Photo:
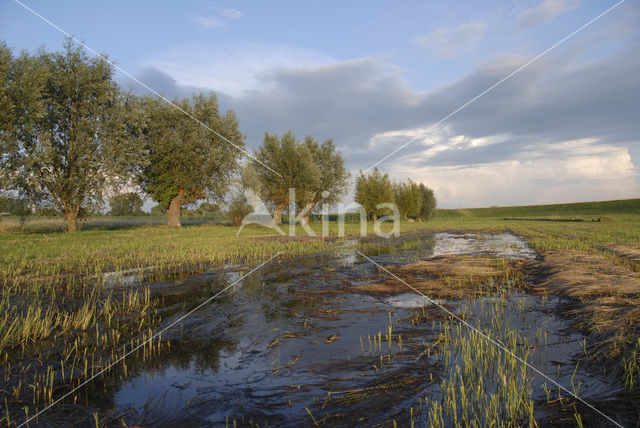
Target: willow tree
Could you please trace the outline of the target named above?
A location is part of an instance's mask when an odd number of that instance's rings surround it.
[[[180,212],[183,206],[202,199],[221,200],[227,191],[238,165],[239,159],[242,153],[237,147],[244,145],[244,137],[239,129],[237,118],[232,111],[220,114],[216,96],[199,94],[189,99],[177,100],[173,101],[180,109],[162,100],[149,97],[143,99],[142,103],[145,117],[142,134],[143,146],[147,154],[146,163],[140,174],[140,186],[166,210],[168,225],[174,227],[181,227]]]
[[[437,202],[433,190],[426,186],[422,183],[419,183],[418,189],[420,196],[421,201],[420,206],[419,217],[421,221],[428,220],[434,216],[437,205]]]
[[[395,201],[401,214],[407,219],[408,217],[415,218],[420,216],[423,200],[421,191],[418,185],[410,179],[405,182],[399,183],[394,183],[393,187],[395,196]]]
[[[258,148],[255,153],[256,158],[264,165],[254,163],[254,168],[260,183],[259,193],[274,210],[274,223],[278,225],[282,224],[282,214],[290,203],[307,199],[318,189],[321,178],[321,171],[315,163],[311,153],[307,147],[298,141],[290,130],[279,139],[277,135],[265,134],[263,145]],[[290,188],[295,189],[296,201],[290,200]],[[264,164],[270,167],[265,169]]]
[[[348,189],[348,179],[350,175],[344,164],[345,162],[343,155],[336,147],[332,139],[325,140],[321,145],[317,140],[310,136],[306,136],[303,144],[311,154],[315,166],[319,169],[320,179],[315,182],[317,188],[312,188],[308,191],[301,194],[299,198],[299,204],[301,208],[301,215],[304,221],[308,223],[309,215],[320,202],[324,203],[328,206],[338,202]]]
[[[47,52],[41,49],[34,55],[24,52],[17,57],[4,45],[0,46],[0,84],[2,88],[0,128],[0,162],[3,187],[23,194],[39,205],[53,207],[65,214],[68,232],[74,232],[87,207],[102,201],[106,191],[113,188],[117,182],[124,178],[132,156],[136,151],[123,125],[126,121],[126,98],[122,96],[114,80],[112,67],[103,60],[89,56],[78,46],[68,39],[64,50],[59,52]]]
[[[356,179],[355,194],[355,201],[363,206],[369,217],[376,221],[376,214],[378,209],[378,205],[384,203],[390,203],[394,202],[394,195],[393,186],[387,174],[383,174],[376,167],[370,175],[363,175],[362,170]]]

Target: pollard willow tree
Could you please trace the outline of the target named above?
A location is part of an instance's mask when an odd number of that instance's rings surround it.
[[[363,206],[368,216],[375,221],[377,217],[378,204],[393,203],[395,197],[392,183],[387,173],[383,174],[375,167],[371,174],[366,175],[362,172],[356,177],[355,192],[354,200]]]
[[[274,224],[282,225],[282,214],[290,203],[308,199],[320,186],[321,178],[321,170],[314,162],[312,154],[306,146],[298,141],[290,130],[279,139],[277,135],[265,134],[263,145],[258,148],[255,153],[256,159],[260,161],[263,165],[259,165],[254,162],[253,167],[260,183],[259,195],[274,209]],[[290,187],[295,189],[297,201],[290,201]],[[265,168],[265,164],[272,169]],[[272,172],[276,170],[279,174]]]
[[[417,218],[420,216],[422,205],[422,195],[419,186],[415,182],[409,179],[405,182],[393,184],[395,198],[395,202],[400,212],[405,218]]]
[[[92,204],[101,203],[107,190],[111,190],[126,179],[130,163],[137,153],[133,141],[127,133],[128,96],[121,94],[114,80],[112,67],[102,59],[90,57],[71,40],[67,40],[63,52],[47,52],[41,49],[34,55],[24,52],[16,57],[4,44],[0,46],[1,111],[0,126],[0,164],[2,183],[5,190],[19,193],[37,205],[54,207],[65,215],[68,232],[75,232],[86,208]]]
[[[322,202],[325,206],[330,206],[339,202],[348,189],[348,181],[350,174],[344,165],[345,161],[343,155],[336,147],[332,139],[325,140],[321,145],[317,140],[310,136],[306,136],[303,144],[310,153],[314,164],[319,169],[320,181],[309,183],[317,186],[311,188],[306,192],[300,194],[298,203],[301,208],[301,217],[307,224],[309,220],[309,214]]]
[[[216,96],[199,94],[189,99],[173,101],[180,109],[161,99],[146,97],[141,100],[144,117],[141,135],[142,145],[146,153],[146,164],[140,172],[140,185],[153,199],[166,209],[168,226],[181,227],[180,212],[183,206],[203,199],[222,200],[238,167],[238,162],[242,154],[239,148],[244,146],[244,137],[240,131],[236,115],[231,111],[220,114]]]

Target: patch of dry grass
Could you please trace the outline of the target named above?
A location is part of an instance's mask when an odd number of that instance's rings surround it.
[[[521,262],[492,256],[450,255],[437,257],[421,261],[398,268],[390,268],[393,273],[416,289],[432,298],[439,299],[457,299],[465,297],[483,295],[495,290],[499,287],[512,287],[521,284],[522,277],[520,268]],[[353,289],[363,292],[372,293],[397,294],[412,292],[406,285],[395,279],[390,279],[382,282],[355,285]]]
[[[640,294],[640,275],[627,267],[613,262],[599,254],[592,254],[577,250],[554,250],[544,253],[542,261],[533,267],[534,274],[545,279],[539,285],[544,286],[547,291],[553,294],[560,294],[577,298],[588,298],[593,299],[601,297],[615,297],[622,298]]]
[[[571,303],[564,309],[564,315],[571,319],[576,327],[589,336],[589,349],[586,356],[589,361],[599,364],[609,373],[634,377],[639,375],[628,370],[637,370],[635,362],[638,358],[633,349],[640,337],[640,274],[628,266],[613,260],[605,254],[588,253],[577,250],[552,250],[544,253],[541,262],[529,265],[529,271],[537,280],[536,288],[540,291],[569,297]],[[618,249],[616,256],[621,257],[625,254],[632,256],[640,253],[639,248],[629,245],[611,246]]]

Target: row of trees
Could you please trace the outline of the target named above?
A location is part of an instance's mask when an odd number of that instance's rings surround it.
[[[236,116],[231,110],[221,114],[215,95],[198,95],[171,104],[154,97],[138,97],[121,90],[115,82],[113,68],[103,60],[89,57],[79,46],[67,41],[63,52],[47,52],[41,49],[34,55],[24,52],[16,56],[3,42],[0,47],[0,178],[3,189],[30,201],[32,205],[53,207],[65,215],[68,231],[76,231],[79,219],[87,214],[87,207],[99,204],[117,189],[138,188],[153,198],[166,212],[169,226],[179,226],[181,207],[203,199],[222,200],[227,196],[230,185],[238,178],[244,141]],[[246,164],[240,183],[252,187],[273,206],[278,224],[285,206],[291,202],[305,210],[302,214],[306,218],[323,196],[323,191],[329,191],[328,203],[339,198],[345,189],[348,176],[342,157],[331,140],[321,143],[309,136],[300,143],[291,132],[280,138],[267,134],[262,145],[255,153],[256,158],[271,169],[255,164]],[[139,210],[140,201],[129,194],[114,199],[115,213]],[[289,202],[288,187],[297,188],[296,200]]]
[[[233,112],[219,113],[216,97],[201,95],[179,102],[179,108],[152,97],[138,97],[120,90],[113,77],[113,69],[102,60],[88,57],[81,48],[68,41],[63,52],[48,52],[41,50],[34,55],[24,52],[16,57],[4,44],[0,45],[0,161],[0,171],[3,187],[40,206],[51,206],[65,214],[68,231],[75,231],[88,206],[102,202],[116,188],[138,187],[167,209],[168,224],[179,227],[180,207],[206,197],[223,198],[242,153],[224,140],[233,141],[236,146],[242,147],[244,138],[238,127],[238,122]],[[116,200],[123,206],[137,201]]]
[[[303,222],[308,222],[310,213],[318,210],[321,202],[328,205],[336,204],[348,189],[348,180],[350,175],[344,164],[344,156],[337,149],[332,139],[328,139],[321,143],[310,135],[300,142],[291,131],[280,137],[266,133],[262,145],[254,152],[256,162],[246,162],[240,169],[238,179],[234,182],[237,192],[225,211],[234,224],[239,224],[244,217],[252,212],[253,207],[247,203],[246,192],[252,192],[267,204],[267,208],[274,213],[274,223],[282,225],[282,214],[292,205],[297,208],[298,214]],[[121,209],[114,210],[113,206],[120,207],[124,205],[128,214],[135,214],[135,203],[142,204],[138,195],[127,193],[111,198],[112,214],[123,215]],[[149,191],[153,199],[159,202],[157,210],[162,210],[168,206],[170,212],[176,190],[169,190],[165,196],[164,189],[157,189],[147,184],[145,188]],[[210,188],[199,194],[194,192],[190,198],[175,202],[177,212],[180,207],[212,194]],[[205,201],[193,212],[197,213],[205,212],[205,207],[214,206]],[[295,188],[295,200],[291,200],[290,188]],[[224,189],[228,188],[228,183],[219,183]],[[186,189],[191,183],[183,183],[182,187]],[[148,177],[150,173],[146,172],[141,176]],[[158,165],[154,161],[150,165]]]
[[[378,205],[383,203],[394,202],[405,219],[410,218],[425,221],[432,217],[436,207],[436,200],[433,191],[422,183],[418,184],[409,179],[405,182],[397,183],[392,182],[387,174],[382,174],[376,167],[371,174],[365,175],[362,171],[356,179],[355,201],[363,206],[369,217],[375,220],[378,213]]]
[[[226,199],[230,216],[238,223],[252,209],[246,198],[248,190],[262,199],[274,214],[274,222],[281,225],[283,212],[291,205],[303,223],[322,203],[331,205],[341,200],[348,188],[349,173],[344,164],[344,158],[331,139],[321,142],[309,136],[300,141],[291,131],[281,136],[266,134],[262,144],[254,153],[254,160],[240,164],[245,140],[233,111],[221,112],[215,95],[195,95],[189,99],[177,100],[172,104],[155,97],[134,95],[121,90],[115,81],[113,67],[100,59],[90,57],[69,39],[63,51],[14,54],[3,42],[0,46],[0,189],[41,208],[54,209],[64,214],[69,233],[77,230],[79,220],[101,205],[108,195],[126,192],[111,199],[112,215],[134,214],[141,210],[142,200],[131,188],[145,193],[158,203],[157,211],[165,212],[169,226],[180,226],[181,207],[206,199],[204,207],[218,207]],[[377,170],[370,176],[359,175],[356,184],[356,199],[374,216],[377,201],[397,201],[406,217],[425,218],[436,202],[428,202],[429,189],[411,182],[394,185]],[[230,202],[229,190],[233,186],[239,190]]]

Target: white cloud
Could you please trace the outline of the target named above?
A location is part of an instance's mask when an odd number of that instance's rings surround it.
[[[221,10],[220,8],[220,13],[224,16],[234,20],[242,18],[245,14],[241,11],[236,9],[230,8],[222,8]]]
[[[224,8],[215,6],[210,8],[215,14],[208,16],[199,16],[191,18],[191,20],[201,27],[208,29],[213,29],[225,27],[228,20],[236,20],[241,18],[246,14],[239,10],[231,8]]]
[[[429,159],[438,154],[449,151],[462,151],[471,148],[476,148],[483,147],[508,141],[510,137],[507,135],[494,135],[479,137],[471,137],[461,134],[457,134],[450,126],[442,125],[431,129],[426,134],[423,129],[416,128],[412,129],[387,131],[376,134],[369,140],[369,147],[373,148],[380,147],[384,150],[394,146],[398,147],[404,144],[408,141],[414,141],[411,143],[425,148],[419,151],[420,157],[413,159],[419,159],[419,162],[428,162]]]
[[[521,12],[517,17],[517,24],[522,29],[528,29],[532,27],[551,20],[562,14],[575,8],[579,5],[579,0],[546,0],[533,8],[527,9]]]
[[[214,16],[212,17],[199,16],[194,18],[193,16],[192,21],[202,27],[210,29],[223,27],[225,25],[223,21],[219,18]]]
[[[524,153],[517,159],[501,162],[456,166],[437,166],[407,167],[406,162],[391,169],[391,175],[400,178],[409,176],[432,187],[441,207],[470,207],[496,205],[557,203],[571,201],[612,199],[637,197],[640,187],[636,179],[639,170],[632,162],[627,148],[580,140],[559,143],[542,147],[537,147],[528,154]]]
[[[448,56],[461,52],[467,51],[472,48],[484,38],[487,24],[483,22],[476,21],[470,22],[452,28],[440,28],[432,31],[418,38],[417,43],[422,46],[428,48],[441,55]]]

